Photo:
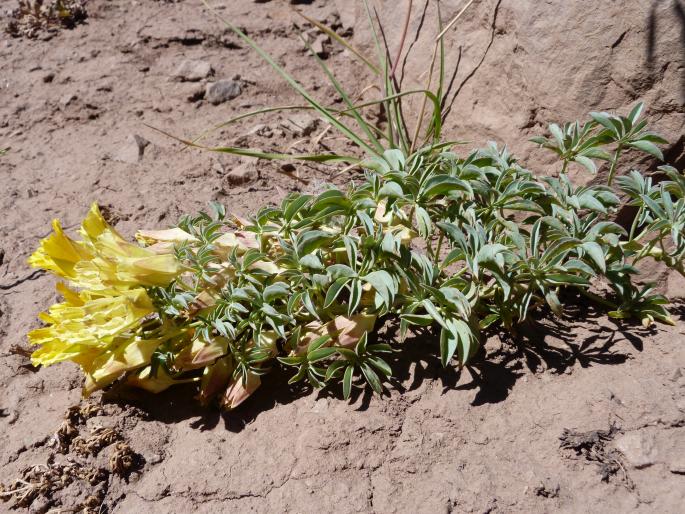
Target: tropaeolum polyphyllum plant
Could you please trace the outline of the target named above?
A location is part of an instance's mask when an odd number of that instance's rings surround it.
[[[28,334],[31,344],[38,345],[31,362],[43,366],[66,360],[77,362],[86,374],[86,395],[120,380],[156,393],[178,383],[197,382],[203,403],[216,398],[224,408],[235,408],[259,387],[262,375],[276,368],[292,371],[291,382],[306,380],[315,388],[340,380],[346,399],[355,385],[366,382],[379,394],[392,371],[383,356],[397,350],[414,325],[439,329],[439,351],[442,364],[463,366],[478,350],[483,330],[496,324],[510,330],[544,305],[558,317],[564,312],[560,292],[571,288],[606,309],[610,317],[672,324],[664,297],[635,282],[642,260],[657,260],[685,275],[685,177],[672,167],[658,168],[666,179],[656,184],[636,171],[615,179],[621,196],[638,211],[630,231],[611,220],[622,202],[609,185],[576,186],[565,172],[575,162],[595,173],[597,159],[610,161],[609,181],[613,181],[623,151],[638,150],[660,157],[659,137],[644,130],[640,103],[627,117],[594,112],[587,124],[550,125],[551,137],[533,140],[556,153],[563,164],[559,177],[537,177],[495,144],[461,156],[452,150],[456,145],[440,142],[442,83],[435,92],[422,91],[435,107],[424,142],[417,150],[418,128],[410,134],[400,114],[399,93],[383,50],[378,72],[388,93],[381,101],[389,118],[387,132],[368,125],[357,105],[344,112],[324,108],[295,85],[312,107],[370,154],[359,166],[365,170],[365,181],[342,188],[332,186],[318,195],[291,193],[277,206],[265,206],[248,220],[227,213],[217,204],[212,215],[184,216],[173,229],[138,231],[136,244],[127,241],[105,222],[96,204],[83,222],[78,242],[64,234],[59,222],[30,259],[30,264],[53,272],[67,282],[56,286],[65,299],[40,317],[47,325]],[[399,321],[399,341],[373,344],[369,335],[391,317]],[[295,156],[318,161],[354,159],[332,154]],[[592,287],[600,282],[610,285],[612,292],[602,296]],[[364,128],[356,133],[341,121],[345,116]],[[233,153],[255,153],[237,148],[213,148]],[[234,30],[269,59],[251,39]],[[264,158],[281,158],[283,154],[258,154]],[[271,60],[278,73],[293,80]]]

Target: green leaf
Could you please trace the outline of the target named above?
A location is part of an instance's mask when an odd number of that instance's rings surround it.
[[[633,108],[628,116],[628,118],[634,126],[635,122],[636,123],[640,116],[642,112],[644,107],[644,103],[642,102],[638,102]]]
[[[392,376],[392,370],[390,366],[384,360],[379,357],[373,357],[368,359],[368,362],[379,371],[386,377]]]
[[[321,360],[327,359],[336,353],[336,349],[331,347],[324,347],[310,352],[306,355],[309,362],[317,362]]]
[[[432,222],[429,214],[423,207],[416,205],[415,208],[415,215],[418,231],[421,237],[427,238],[432,232]]]
[[[590,115],[593,119],[595,121],[603,126],[613,133],[612,134],[616,132],[616,127],[611,121],[611,117],[608,113],[602,112],[591,112]]]
[[[546,302],[554,313],[558,316],[562,315],[563,311],[562,307],[557,295],[554,291],[550,289],[546,292],[545,297]]]
[[[275,282],[264,289],[263,295],[264,301],[271,303],[274,300],[288,295],[290,291],[289,285],[283,282]]]
[[[309,344],[307,349],[308,353],[316,350],[320,348],[331,340],[331,336],[329,335],[325,335],[319,337],[315,339]]]
[[[663,154],[659,148],[653,143],[649,141],[643,139],[627,143],[627,147],[628,146],[638,149],[655,157],[662,161],[664,160]]]
[[[468,184],[457,178],[447,175],[438,175],[428,180],[423,187],[420,196],[424,198],[430,199],[436,196],[445,195],[451,191],[455,190],[470,191]]]
[[[395,292],[395,284],[390,274],[386,271],[382,270],[378,270],[365,275],[362,279],[371,285],[380,296],[388,308],[392,305]]]
[[[384,184],[379,191],[379,197],[382,198],[388,197],[389,198],[403,198],[404,194],[402,187],[397,182],[389,181],[384,183]]]
[[[529,138],[529,141],[540,145],[544,145],[548,143],[548,139],[546,137],[540,136],[535,136],[531,138]]]
[[[348,307],[348,316],[352,316],[356,311],[361,301],[362,295],[363,293],[361,280],[353,279],[350,283],[350,295]]]
[[[446,367],[449,362],[452,358],[457,348],[457,336],[448,329],[443,327],[440,334],[440,344],[441,362],[443,367]]]
[[[396,171],[400,171],[404,169],[406,160],[404,154],[401,150],[397,149],[386,149],[383,154],[383,158],[388,164],[391,170]]]
[[[324,305],[324,309],[328,309],[335,301],[341,291],[349,280],[347,277],[342,277],[335,280],[328,289],[326,295]]]
[[[586,242],[582,244],[582,249],[586,252],[597,266],[603,273],[606,272],[606,263],[604,253],[601,246],[595,242]]]
[[[334,236],[327,232],[319,230],[310,230],[301,235],[298,242],[298,254],[301,256],[308,254],[312,252],[330,241]]]
[[[471,343],[478,342],[470,327],[464,320],[458,319],[452,323],[455,325],[458,336],[458,342],[457,351],[459,362],[463,365],[467,363],[476,346]]]
[[[562,273],[552,273],[545,276],[545,280],[552,283],[559,285],[589,285],[588,280],[584,277],[579,276],[570,274]]]
[[[345,400],[349,399],[351,392],[353,375],[353,371],[354,367],[350,364],[346,369],[344,373],[343,382],[343,395]]]
[[[428,314],[418,315],[420,314],[402,314],[401,318],[411,324],[421,326],[428,326],[432,325],[435,321],[434,317]]]
[[[314,270],[322,270],[325,268],[323,264],[317,255],[313,253],[302,256],[299,260],[300,265],[307,268]]]
[[[597,170],[595,163],[589,158],[581,155],[576,155],[574,161],[582,165],[592,174],[596,174]]]
[[[551,133],[556,140],[558,144],[559,147],[563,148],[564,146],[564,140],[565,138],[563,133],[560,127],[556,124],[553,123],[549,125],[549,129]]]
[[[308,203],[311,198],[311,195],[299,195],[290,202],[284,213],[284,218],[289,221],[293,219],[296,214]]]
[[[325,380],[327,381],[337,374],[340,369],[349,365],[346,360],[336,360],[329,365],[326,372],[325,376]]]
[[[353,269],[348,266],[344,264],[335,264],[331,265],[327,268],[328,275],[333,279],[344,278],[349,278],[356,277],[357,273]]]
[[[382,394],[382,385],[378,376],[374,370],[366,363],[361,363],[361,369],[363,374],[367,382],[378,395]]]
[[[444,328],[447,328],[446,322],[440,313],[435,305],[428,299],[423,299],[422,304],[430,316]]]

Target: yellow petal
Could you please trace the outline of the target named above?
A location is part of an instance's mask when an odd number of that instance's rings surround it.
[[[65,235],[59,221],[55,219],[52,223],[54,233],[42,240],[39,248],[29,257],[28,262],[32,267],[38,267],[51,271],[60,276],[66,278],[72,278],[74,274],[74,267],[80,260],[91,258],[92,254],[82,245],[72,240]]]
[[[101,234],[107,230],[112,230],[109,225],[103,217],[97,204],[94,201],[86,217],[83,221],[81,227],[80,232],[83,237],[94,240],[98,238]]]

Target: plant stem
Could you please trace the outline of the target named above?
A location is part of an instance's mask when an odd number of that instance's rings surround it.
[[[611,186],[613,181],[614,176],[616,171],[617,164],[621,154],[623,148],[623,144],[619,143],[616,150],[615,154],[610,167],[608,179],[608,185]]]
[[[434,256],[436,263],[439,262],[440,258],[441,249],[444,237],[444,233],[442,231],[439,236],[436,251]]]

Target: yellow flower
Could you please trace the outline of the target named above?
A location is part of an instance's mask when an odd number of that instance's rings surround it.
[[[87,375],[83,393],[87,396],[96,390],[104,388],[129,371],[148,365],[153,353],[164,340],[163,338],[144,339],[138,336],[133,336],[126,338],[117,338],[108,350],[102,353],[92,360],[90,364],[82,365]]]
[[[57,289],[66,297],[64,302],[51,306],[48,312],[40,315],[41,319],[50,325],[31,331],[28,336],[30,343],[42,346],[32,354],[32,364],[46,366],[60,361],[71,360],[83,365],[97,356],[112,343],[117,336],[137,326],[144,317],[154,312],[154,307],[145,290],[141,288],[125,291],[83,291],[77,293],[58,283]]]
[[[65,235],[58,221],[53,221],[54,233],[42,241],[40,247],[29,259],[29,265],[36,267],[41,267],[69,280],[75,286],[94,290],[99,289],[133,289],[142,286],[166,286],[181,273],[181,267],[174,255],[168,253],[160,255],[156,252],[125,241],[121,235],[104,221],[97,204],[93,204],[80,229],[83,241],[75,241]]]

